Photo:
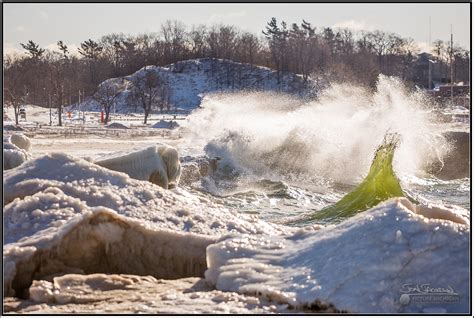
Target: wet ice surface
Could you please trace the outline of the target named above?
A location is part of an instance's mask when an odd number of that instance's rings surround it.
[[[110,275],[100,274],[84,275],[71,274],[55,278],[54,282],[44,281],[34,281],[30,289],[30,300],[7,298],[4,302],[7,312],[12,311],[25,314],[39,314],[84,313],[92,314],[101,313],[169,314],[197,314],[202,313],[225,314],[273,313],[284,311],[287,306],[283,305],[277,306],[267,301],[251,296],[247,296],[231,292],[216,291],[201,278],[187,278],[172,280],[157,279],[151,276],[119,275]]]

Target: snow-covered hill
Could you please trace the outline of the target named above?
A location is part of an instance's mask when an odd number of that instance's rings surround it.
[[[132,84],[133,79],[138,76],[142,76],[145,71],[153,70],[159,75],[160,79],[166,83],[170,89],[172,109],[178,108],[185,110],[191,110],[199,106],[202,98],[209,93],[246,90],[257,91],[271,91],[289,93],[304,97],[315,96],[316,90],[311,80],[305,81],[301,75],[290,73],[281,74],[279,81],[277,72],[269,68],[235,62],[228,60],[206,58],[182,61],[162,67],[156,66],[147,66],[128,76],[106,80],[103,84],[110,85],[121,91],[116,103],[116,112],[122,113],[135,112],[141,112],[140,108],[130,104],[127,100]],[[85,110],[96,111],[100,110],[100,105],[90,98],[81,105],[81,109]],[[72,109],[76,109],[78,105],[73,105]]]

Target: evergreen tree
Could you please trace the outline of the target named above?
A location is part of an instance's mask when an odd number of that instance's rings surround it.
[[[20,43],[21,46],[30,54],[32,58],[36,59],[40,58],[45,51],[45,49],[40,48],[38,43],[37,45],[33,40],[29,40],[27,43],[27,44]]]

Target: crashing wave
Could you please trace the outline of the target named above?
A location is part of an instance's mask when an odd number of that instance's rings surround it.
[[[394,197],[403,197],[404,194],[398,179],[393,170],[392,164],[394,153],[400,142],[400,136],[396,134],[387,134],[382,143],[375,152],[374,158],[369,171],[364,180],[353,190],[336,203],[315,213],[304,221],[315,220],[334,221],[343,219],[354,215],[359,212],[364,211],[376,205],[381,202]]]

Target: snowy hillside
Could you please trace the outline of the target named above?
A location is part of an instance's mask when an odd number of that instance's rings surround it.
[[[176,108],[190,110],[199,106],[202,98],[205,94],[218,92],[242,90],[283,92],[303,96],[312,96],[316,92],[310,80],[305,82],[301,75],[290,73],[282,74],[279,82],[277,71],[268,68],[226,60],[206,58],[182,61],[162,67],[156,66],[147,66],[128,76],[110,79],[103,82],[122,92],[116,102],[116,112],[122,113],[135,112],[141,112],[141,108],[128,104],[127,99],[134,78],[142,75],[146,71],[153,70],[159,75],[160,79],[166,83],[170,89],[172,109]],[[82,110],[99,111],[101,106],[93,100],[89,99],[81,105]],[[72,109],[78,108],[75,104]]]

